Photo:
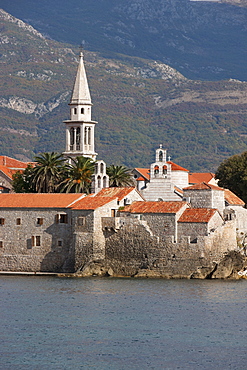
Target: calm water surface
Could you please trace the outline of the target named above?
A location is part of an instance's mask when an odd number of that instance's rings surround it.
[[[183,369],[247,369],[247,334],[246,314],[247,280],[235,281],[220,281],[125,279],[98,278],[82,279],[46,277],[0,276],[1,301],[0,320],[1,335],[0,358],[0,369],[42,369]]]

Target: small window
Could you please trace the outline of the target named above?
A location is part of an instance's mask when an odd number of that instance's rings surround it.
[[[37,218],[37,225],[43,225],[43,218]]]
[[[64,240],[61,239],[57,240],[57,245],[58,247],[62,247],[63,245],[63,241]]]
[[[56,217],[56,221],[57,223],[61,223],[65,224],[63,223],[68,223],[68,215],[66,214],[57,214]]]
[[[3,241],[0,240],[0,248],[3,248]]]
[[[85,219],[86,221],[85,217],[78,217],[78,225],[80,226],[84,226],[85,224]]]
[[[116,210],[115,209],[111,209],[111,217],[115,217],[116,215]]]
[[[84,114],[84,108],[81,108],[81,114]]]
[[[17,218],[16,221],[16,225],[21,225],[21,218]]]
[[[4,218],[0,218],[0,225],[3,226],[5,222],[5,219]]]
[[[74,108],[74,114],[77,114],[77,108]]]
[[[33,247],[38,246],[36,247],[41,246],[41,236],[32,236],[32,245]]]

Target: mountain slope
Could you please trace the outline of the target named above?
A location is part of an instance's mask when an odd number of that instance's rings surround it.
[[[64,0],[40,0],[36,3],[32,0],[0,0],[0,6],[15,16],[28,22],[43,33],[58,41],[66,42],[78,45],[82,42],[87,50],[98,51],[109,57],[116,58],[118,53],[161,61],[172,66],[189,78],[196,79],[215,80],[233,78],[241,80],[247,80],[246,62],[247,58],[246,44],[247,40],[247,8],[243,6],[235,6],[247,4],[244,0],[226,0],[221,2],[177,0],[101,0],[97,1],[77,0],[68,1]]]
[[[138,166],[147,166],[154,160],[154,151],[161,142],[168,150],[168,154],[181,165],[195,171],[204,170],[213,171],[223,159],[233,154],[241,152],[246,149],[247,139],[247,83],[234,80],[213,82],[191,81],[167,65],[150,60],[119,55],[117,59],[108,59],[97,53],[85,51],[85,62],[93,103],[93,118],[99,122],[96,128],[96,150],[107,163],[124,164],[131,167]],[[69,113],[68,104],[77,66],[78,49],[70,45],[48,40],[34,30],[4,12],[0,11],[2,26],[0,39],[2,51],[0,59],[1,67],[1,88],[0,105],[1,113],[0,136],[1,154],[11,155],[19,159],[31,159],[33,155],[41,151],[63,151],[65,147],[65,128],[62,121],[68,118]]]

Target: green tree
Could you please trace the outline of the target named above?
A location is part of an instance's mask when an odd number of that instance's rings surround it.
[[[82,156],[75,157],[75,159],[71,158],[72,163],[67,166],[67,171],[63,182],[61,188],[61,192],[74,193],[90,193],[91,182],[92,175],[95,167],[94,162],[91,158],[87,158]]]
[[[36,192],[33,185],[33,178],[34,174],[33,171],[33,167],[30,165],[28,165],[26,169],[23,171],[18,171],[13,175],[13,179],[12,186],[15,193],[31,193]]]
[[[222,162],[218,168],[215,175],[217,179],[219,179],[218,185],[222,187],[230,189],[233,192],[247,203],[247,151],[239,155],[235,155]]]
[[[109,181],[110,187],[126,187],[133,186],[134,182],[132,177],[131,170],[124,166],[110,165],[107,169],[106,171],[109,177]]]
[[[34,158],[36,165],[33,169],[33,185],[36,192],[43,193],[51,193],[56,191],[59,185],[62,180],[62,176],[65,169],[64,159],[61,154],[53,152],[51,153],[43,153],[39,155]]]

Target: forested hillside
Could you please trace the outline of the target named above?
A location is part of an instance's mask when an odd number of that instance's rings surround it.
[[[80,0],[41,0],[37,1],[29,0],[0,0],[0,7],[17,17],[29,23],[44,34],[55,40],[76,45],[83,44],[87,50],[101,52],[106,58],[117,58],[119,53],[127,55],[161,61],[177,69],[188,78],[204,80],[215,80],[233,78],[241,80],[247,80],[247,71],[246,67],[247,53],[246,49],[247,37],[247,15],[246,0],[191,1],[187,0],[100,0],[96,1]]]
[[[85,50],[85,62],[93,103],[93,118],[99,122],[96,128],[96,150],[107,163],[124,164],[130,167],[147,166],[154,160],[154,150],[161,142],[173,159],[172,160],[189,169],[196,171],[203,170],[214,171],[221,161],[231,155],[246,150],[247,140],[247,83],[234,80],[216,81],[212,82],[192,81],[162,62],[118,54],[117,58],[108,58],[103,54]],[[0,16],[2,25],[0,38],[2,52],[0,57],[1,69],[1,89],[0,106],[1,111],[0,138],[1,154],[10,155],[20,159],[32,159],[33,154],[43,151],[63,151],[65,147],[65,133],[63,120],[68,119],[69,112],[68,105],[77,65],[78,48],[68,44],[63,44],[47,39],[31,27],[1,10]]]

